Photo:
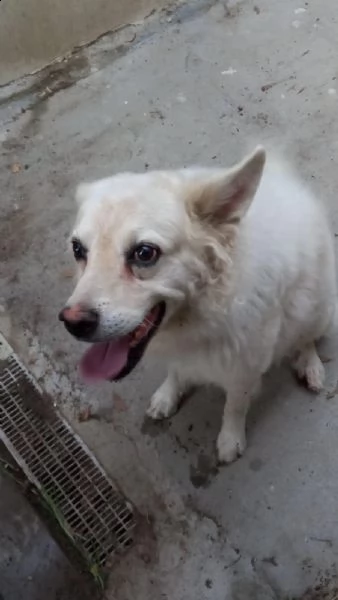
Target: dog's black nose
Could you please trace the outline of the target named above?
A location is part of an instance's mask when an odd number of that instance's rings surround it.
[[[94,310],[88,309],[79,304],[73,306],[64,308],[59,314],[59,319],[64,322],[66,328],[74,337],[85,340],[90,340],[90,338],[94,333],[97,328],[99,321],[99,314]]]

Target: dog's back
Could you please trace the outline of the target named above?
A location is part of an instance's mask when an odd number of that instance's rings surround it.
[[[285,164],[276,160],[268,160],[257,193],[242,224],[241,234],[245,260],[240,259],[243,270],[243,279],[239,283],[238,293],[247,295],[247,307],[250,313],[250,306],[266,301],[265,307],[270,306],[273,298],[276,312],[280,311],[280,329],[273,358],[279,358],[293,350],[308,339],[317,339],[323,335],[331,322],[336,303],[336,288],[333,243],[324,209],[311,193]]]

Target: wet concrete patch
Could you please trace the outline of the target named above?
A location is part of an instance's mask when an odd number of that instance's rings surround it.
[[[91,74],[104,68],[126,53],[132,45],[143,42],[167,26],[168,22],[179,25],[199,14],[207,11],[214,4],[214,0],[204,0],[192,6],[185,3],[181,6],[177,3],[174,10],[163,8],[158,14],[155,10],[150,12],[145,21],[126,25],[114,30],[108,30],[85,44],[76,46],[62,58],[55,60],[40,70],[2,86],[0,92],[0,118],[5,123],[17,119],[27,111],[29,115],[27,130],[31,134],[36,133],[36,122],[47,109],[46,101],[60,91],[68,88]],[[162,120],[164,115],[160,112],[156,115]],[[2,107],[5,115],[1,114]]]
[[[254,471],[255,472],[259,472],[262,468],[264,464],[264,462],[259,458],[255,458],[250,461],[249,466],[250,470]]]
[[[87,600],[97,597],[72,565],[52,538],[46,528],[28,502],[18,490],[14,482],[0,473],[0,600],[43,600],[47,598],[61,600]]]
[[[154,438],[161,434],[166,432],[170,429],[171,421],[165,419],[156,421],[146,416],[142,424],[141,429],[141,433],[149,436]]]
[[[208,487],[211,483],[214,477],[218,474],[219,470],[216,459],[216,457],[210,457],[202,454],[198,456],[196,465],[190,465],[190,480],[192,484],[196,489],[201,487],[205,488]]]

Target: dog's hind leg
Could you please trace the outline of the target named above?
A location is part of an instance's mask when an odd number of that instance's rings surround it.
[[[169,372],[167,377],[161,386],[157,390],[152,397],[147,411],[147,415],[154,420],[160,420],[169,417],[175,413],[184,394],[187,388],[187,384],[182,381],[176,369],[172,368]]]
[[[305,382],[306,386],[311,390],[318,393],[323,387],[325,378],[325,370],[316,350],[315,344],[313,342],[304,346],[302,350],[298,352],[297,356],[293,362],[292,366],[300,380]]]

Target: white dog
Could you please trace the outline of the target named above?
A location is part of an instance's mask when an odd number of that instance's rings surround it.
[[[182,395],[189,385],[210,382],[223,388],[227,393],[223,424],[217,441],[219,460],[229,463],[244,452],[245,446],[245,420],[252,396],[259,386],[261,377],[273,364],[288,355],[297,374],[311,390],[320,391],[324,381],[324,369],[314,344],[329,328],[333,320],[336,302],[336,287],[333,243],[323,210],[305,187],[278,161],[268,160],[265,167],[265,152],[259,146],[253,154],[231,169],[193,169],[135,174],[126,173],[81,186],[78,191],[79,212],[72,241],[74,254],[79,266],[80,277],[74,292],[60,316],[69,331],[78,339],[94,342],[81,361],[82,374],[88,379],[118,380],[125,376],[136,366],[146,348],[166,353],[169,376],[151,399],[147,414],[154,419],[162,419],[174,413]]]

